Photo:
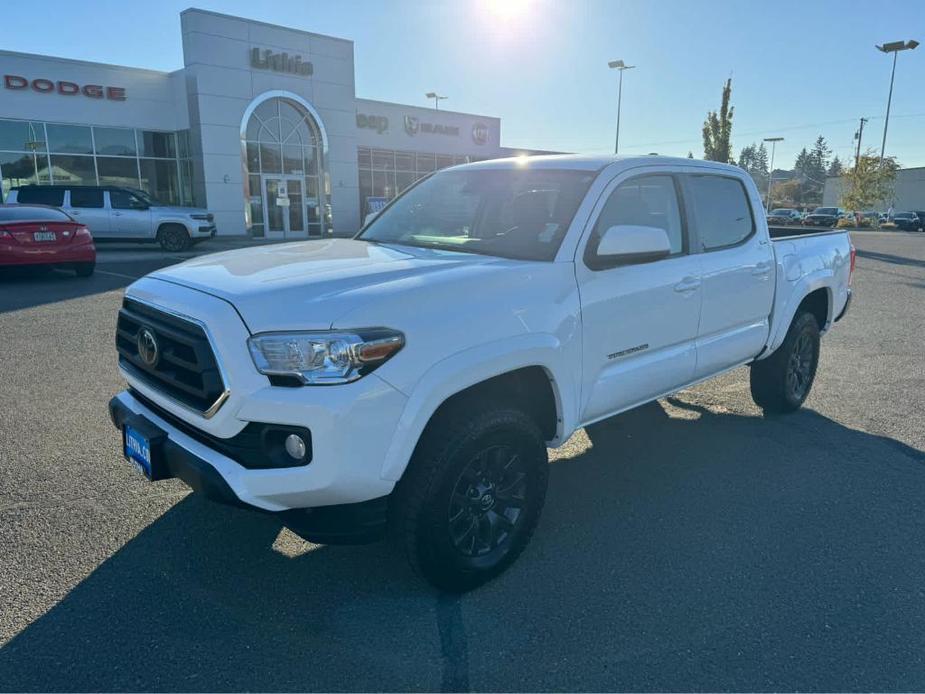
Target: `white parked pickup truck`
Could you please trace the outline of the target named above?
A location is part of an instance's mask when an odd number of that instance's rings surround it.
[[[491,161],[445,169],[420,181],[390,204],[352,239],[331,239],[253,248],[206,256],[155,272],[128,287],[116,326],[119,367],[129,387],[110,401],[110,415],[123,436],[123,454],[152,480],[176,477],[213,499],[279,515],[282,522],[313,542],[361,542],[391,535],[423,577],[444,590],[467,590],[502,572],[523,550],[536,528],[547,486],[547,448],[562,445],[576,429],[747,363],[755,402],[769,413],[799,409],[811,389],[818,362],[820,337],[847,311],[855,252],[846,233],[831,232],[771,240],[758,192],[748,174],[730,165],[662,157],[598,158],[559,156]]]

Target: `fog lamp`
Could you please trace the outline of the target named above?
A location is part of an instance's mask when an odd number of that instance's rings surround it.
[[[306,444],[302,437],[296,434],[289,434],[285,440],[285,449],[288,455],[294,459],[299,460],[304,459],[307,451]]]

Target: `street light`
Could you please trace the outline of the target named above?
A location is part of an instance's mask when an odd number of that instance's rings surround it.
[[[763,142],[768,142],[772,143],[769,170],[769,176],[767,197],[766,206],[766,212],[770,213],[771,193],[774,167],[773,167],[776,143],[784,140],[785,139],[782,137],[763,138]]]
[[[435,92],[429,92],[425,94],[426,98],[434,99],[434,104],[435,110],[439,110],[439,101],[449,97],[442,96]]]
[[[616,129],[615,150],[615,154],[618,154],[619,146],[620,123],[621,109],[623,72],[626,70],[635,68],[636,66],[625,65],[624,60],[616,60],[608,62],[608,68],[619,70],[618,106]]]
[[[899,51],[916,49],[920,42],[913,40],[907,41],[896,41],[875,46],[877,49],[884,53],[893,53],[893,60],[889,92],[884,127],[880,159],[880,166],[882,166],[884,156],[891,102],[895,73],[897,55]]]

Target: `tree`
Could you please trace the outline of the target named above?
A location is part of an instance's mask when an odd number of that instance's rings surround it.
[[[841,176],[844,168],[842,163],[837,155],[836,155],[831,162],[828,168],[827,175],[830,176]]]
[[[731,148],[731,136],[734,107],[730,106],[731,90],[731,78],[726,81],[722,94],[721,106],[719,112],[713,111],[708,112],[703,128],[704,159],[726,163],[733,163]]]
[[[858,159],[856,166],[845,169],[842,175],[843,188],[842,186],[841,205],[850,210],[865,210],[891,202],[896,175],[899,165],[894,157],[885,157],[881,165],[876,151],[872,148],[867,150]]]
[[[690,152],[689,150],[687,157],[689,159],[693,159],[694,157],[691,150]]]
[[[831,152],[824,137],[819,135],[810,151],[804,147],[797,156],[794,166],[794,171],[800,183],[801,189],[798,196],[802,202],[808,205],[821,205],[826,176],[829,165],[829,159]]]
[[[742,148],[738,160],[738,165],[743,169],[750,174],[753,179],[760,190],[764,191],[767,186],[769,174],[768,167],[768,153],[765,145],[762,141],[759,145],[754,143]]]

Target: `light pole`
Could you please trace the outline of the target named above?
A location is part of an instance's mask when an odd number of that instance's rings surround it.
[[[767,197],[766,206],[766,212],[769,213],[771,204],[771,195],[774,167],[773,167],[776,145],[776,143],[784,140],[784,137],[774,137],[770,138],[764,138],[763,141],[772,143],[769,170],[769,176]]]
[[[891,102],[895,73],[897,55],[899,51],[916,49],[920,42],[913,40],[907,41],[896,41],[875,46],[877,49],[884,53],[893,53],[893,60],[887,106],[884,127],[879,166],[882,166],[884,156]]]
[[[449,98],[446,96],[442,96],[435,92],[429,92],[425,94],[426,98],[433,99],[434,101],[434,106],[435,110],[439,110],[439,101]]]
[[[624,60],[616,60],[608,62],[608,67],[614,69],[619,69],[618,107],[616,127],[615,150],[615,154],[618,154],[619,148],[620,120],[621,113],[622,91],[623,72],[626,70],[635,68],[636,66],[625,65]]]

